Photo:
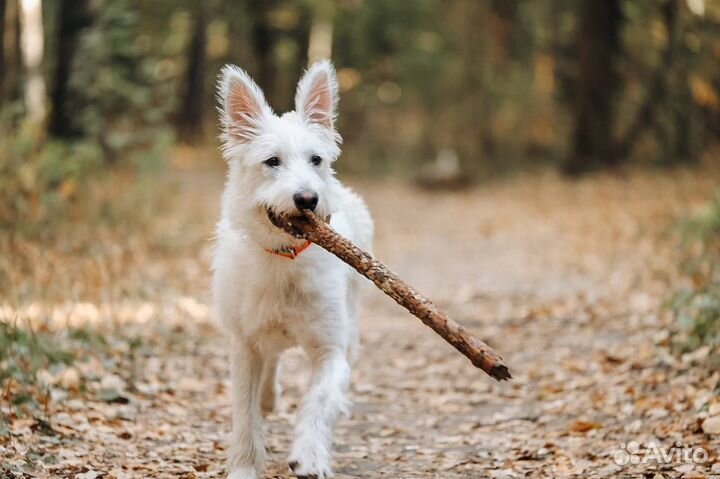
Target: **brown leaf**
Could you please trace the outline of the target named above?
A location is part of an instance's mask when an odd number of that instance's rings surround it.
[[[579,420],[572,423],[570,427],[570,431],[575,432],[583,433],[595,429],[599,429],[603,426],[596,422],[591,422]]]

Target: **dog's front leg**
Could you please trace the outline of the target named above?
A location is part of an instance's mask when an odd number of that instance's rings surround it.
[[[246,339],[238,335],[234,335],[231,341],[232,420],[232,434],[228,461],[229,479],[257,479],[261,474],[265,459],[265,452],[262,436],[262,422],[260,412],[260,382],[262,370],[262,359],[259,353],[247,344]]]
[[[289,464],[294,473],[299,477],[316,477],[320,479],[332,476],[330,465],[333,428],[339,413],[347,410],[348,404],[345,393],[348,386],[350,371],[345,349],[334,345],[326,348],[320,347],[308,352],[312,363],[313,370],[310,388],[304,398],[299,412],[295,430],[295,439]]]

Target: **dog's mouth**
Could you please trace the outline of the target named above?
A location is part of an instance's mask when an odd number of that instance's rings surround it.
[[[305,238],[305,234],[297,228],[295,226],[288,231],[288,226],[292,225],[292,223],[297,222],[308,221],[305,212],[306,211],[311,214],[313,214],[310,210],[306,210],[302,212],[298,212],[293,214],[282,214],[277,212],[271,208],[266,207],[265,210],[267,216],[270,222],[276,227],[298,238]],[[326,223],[330,223],[331,215],[326,215],[320,219]]]

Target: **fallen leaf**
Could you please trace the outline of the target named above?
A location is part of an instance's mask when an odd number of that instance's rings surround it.
[[[595,429],[599,429],[603,426],[596,422],[590,422],[579,420],[572,423],[570,427],[570,431],[583,433]]]

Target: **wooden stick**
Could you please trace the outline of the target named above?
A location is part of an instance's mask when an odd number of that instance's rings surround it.
[[[308,210],[303,210],[303,216],[280,216],[269,211],[268,215],[272,223],[295,237],[306,239],[320,246],[336,256],[370,280],[380,289],[432,329],[471,361],[473,365],[479,368],[498,381],[507,380],[512,377],[509,370],[498,353],[439,310],[432,302],[404,282],[383,264],[336,232],[324,221]]]

